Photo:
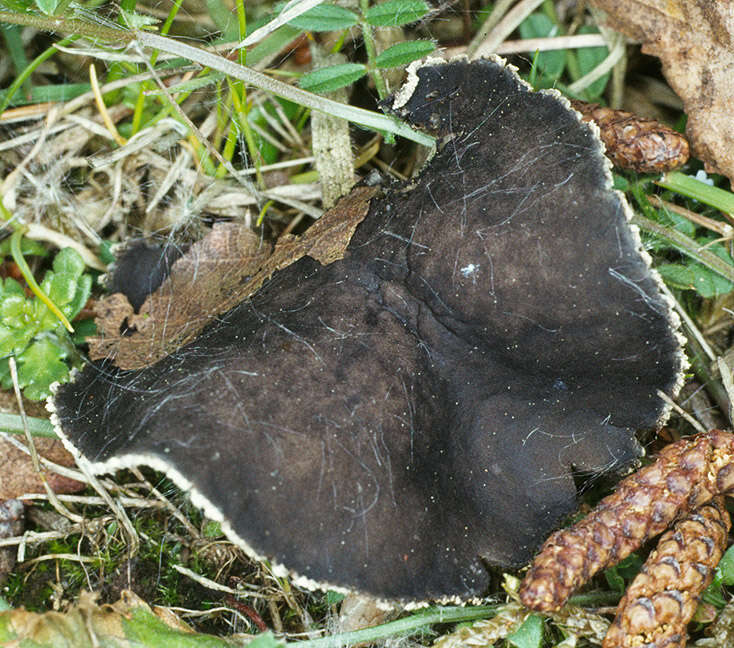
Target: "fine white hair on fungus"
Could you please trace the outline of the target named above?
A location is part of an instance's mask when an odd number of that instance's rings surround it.
[[[411,65],[411,82],[392,107],[418,127],[433,129],[441,145],[418,177],[375,196],[343,259],[324,266],[307,257],[274,274],[258,293],[212,322],[193,342],[148,368],[124,373],[107,361],[90,365],[57,392],[54,402],[63,437],[98,472],[144,463],[164,471],[253,556],[266,557],[307,585],[362,590],[384,600],[470,599],[481,595],[489,581],[485,564],[519,566],[576,503],[574,474],[623,469],[641,456],[634,428],[661,422],[668,408],[656,392],[676,393],[684,366],[675,317],[628,221],[629,206],[611,187],[611,175],[598,137],[555,92],[533,93],[503,61],[463,61]]]

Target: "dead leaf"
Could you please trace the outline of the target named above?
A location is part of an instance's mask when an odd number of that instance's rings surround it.
[[[592,0],[592,3],[605,11],[611,27],[642,43],[642,52],[661,58],[664,76],[683,101],[688,118],[686,133],[695,155],[705,162],[706,171],[724,174],[734,181],[734,130],[732,126],[732,107],[734,103],[734,13],[731,2],[712,2],[707,0]]]
[[[15,447],[8,442],[0,440],[0,500],[16,498],[26,493],[45,493],[42,477],[34,469],[30,456]],[[34,444],[39,455],[46,458],[55,463],[69,467],[75,466],[74,458],[64,447],[60,439],[42,438],[34,438]],[[43,474],[52,490],[57,493],[71,493],[85,489],[85,484],[81,482],[59,475],[49,470],[44,470]]]
[[[370,201],[379,190],[375,187],[362,186],[355,189],[338,201],[336,205],[328,211],[308,229],[306,233],[300,237],[284,237],[280,239],[273,253],[261,270],[248,284],[248,295],[257,290],[276,270],[284,268],[306,255],[312,257],[323,265],[327,265],[344,257],[346,249],[356,228],[366,215],[368,210]]]
[[[155,613],[145,602],[130,591],[123,591],[120,600],[110,605],[97,605],[95,594],[83,592],[77,605],[65,613],[57,612],[36,613],[20,608],[0,613],[0,636],[5,645],[29,645],[58,648],[107,645],[120,647],[147,646],[151,648],[176,645],[199,646],[210,648],[225,648],[229,646],[242,645],[240,638],[222,638],[196,633],[177,618],[174,624],[168,615]]]
[[[174,263],[169,276],[145,301],[137,314],[124,295],[116,293],[100,301],[97,311],[97,324],[102,336],[90,339],[90,357],[94,360],[109,358],[123,370],[139,369],[153,364],[195,338],[202,329],[218,315],[225,312],[252,294],[276,271],[307,255],[325,265],[342,258],[354,231],[367,212],[370,200],[378,190],[373,187],[359,187],[343,198],[317,221],[300,237],[282,236],[273,251],[250,230],[236,223],[217,223],[206,237],[194,245]]]
[[[348,632],[378,625],[386,621],[392,612],[390,608],[386,609],[379,599],[356,592],[351,592],[346,595],[341,604],[337,621],[339,632]],[[363,646],[369,644],[357,644]]]
[[[113,357],[122,369],[132,369],[152,364],[194,337],[219,310],[219,306],[235,291],[243,279],[257,270],[269,253],[268,249],[251,230],[237,223],[217,223],[205,238],[191,246],[188,251],[175,262],[167,279],[146,299],[137,314],[124,295],[115,293],[98,302],[96,323],[103,336],[90,339],[90,357],[94,359]]]

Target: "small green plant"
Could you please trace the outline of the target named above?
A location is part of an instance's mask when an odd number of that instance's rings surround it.
[[[535,89],[557,88],[569,96],[593,102],[603,101],[603,94],[611,77],[611,73],[606,73],[595,81],[586,85],[581,90],[573,91],[570,87],[593,70],[609,56],[608,47],[599,47],[579,48],[578,50],[564,49],[536,52],[530,73],[522,75]],[[518,27],[522,39],[546,38],[563,35],[563,28],[555,14],[549,15],[543,12],[537,12],[529,15]],[[598,33],[598,29],[590,25],[582,25],[576,33],[583,34]]]
[[[0,279],[0,383],[4,389],[13,388],[8,358],[14,357],[17,363],[18,381],[25,397],[32,400],[39,400],[49,396],[49,386],[55,381],[66,382],[69,377],[70,367],[79,364],[79,357],[74,345],[74,341],[58,317],[37,297],[28,298],[20,283],[12,278]],[[70,248],[65,248],[56,255],[51,270],[47,271],[40,288],[70,321],[80,312],[90,295],[92,280],[91,276],[84,273],[84,262],[78,253]]]
[[[514,632],[507,636],[507,643],[515,648],[541,648],[543,641],[543,635],[544,625],[543,618],[536,614],[530,614],[527,618]]]
[[[373,37],[373,28],[396,27],[421,20],[429,11],[428,5],[422,0],[389,0],[370,7],[366,0],[360,3],[360,15],[339,6],[323,4],[315,7],[288,23],[292,26],[305,31],[327,31],[344,30],[357,26],[361,29],[367,57],[367,63],[345,63],[315,70],[301,77],[299,84],[303,89],[319,93],[330,92],[350,85],[369,73],[372,77],[381,100],[387,96],[387,88],[379,70],[401,66],[421,58],[434,51],[435,43],[427,40],[413,40],[400,42],[377,54]]]
[[[676,290],[691,291],[704,298],[720,297],[734,291],[734,258],[731,247],[731,227],[721,219],[721,213],[730,213],[734,208],[734,194],[715,185],[714,181],[725,185],[724,177],[716,176],[703,180],[674,170],[655,181],[650,178],[637,180],[627,185],[639,211],[631,221],[642,230],[646,247],[660,258],[656,268],[668,285]],[[666,190],[657,199],[656,203],[651,202],[652,182]],[[676,214],[673,199],[686,208]]]
[[[720,609],[726,605],[729,597],[724,587],[731,588],[734,584],[734,546],[731,546],[725,553],[715,570],[713,581],[705,591],[702,596],[703,601],[712,605]]]

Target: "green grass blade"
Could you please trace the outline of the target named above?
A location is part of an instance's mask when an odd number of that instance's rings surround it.
[[[715,254],[705,249],[695,240],[672,228],[667,227],[638,214],[634,214],[630,222],[642,230],[659,237],[686,255],[717,273],[729,281],[734,283],[734,267]]]
[[[373,642],[393,636],[413,634],[438,623],[451,623],[466,622],[486,618],[493,616],[498,606],[480,606],[476,607],[432,607],[411,616],[377,626],[316,639],[288,643],[294,648],[335,648],[368,642]]]
[[[656,184],[718,209],[729,214],[734,214],[734,193],[710,185],[695,178],[678,171],[673,171],[664,175]]]
[[[31,436],[37,437],[58,438],[50,420],[46,419],[31,417],[26,418]],[[0,413],[0,430],[11,433],[23,434],[24,430],[22,418],[20,415],[5,413]]]

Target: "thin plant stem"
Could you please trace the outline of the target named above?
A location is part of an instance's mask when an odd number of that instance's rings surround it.
[[[71,38],[86,37],[94,40],[97,39],[109,43],[125,45],[135,40],[135,32],[115,27],[110,27],[77,19],[58,17],[47,17],[35,15],[0,11],[0,22],[33,27],[39,30],[53,33],[59,31],[71,34]]]
[[[626,43],[623,36],[618,35],[607,56],[604,60],[587,74],[568,86],[568,90],[573,94],[578,94],[587,88],[610,71],[625,54],[626,48]]]
[[[284,10],[275,18],[262,27],[254,31],[235,46],[238,49],[243,49],[260,41],[283,25],[323,2],[323,0],[303,0],[298,3],[292,3],[286,6]]]
[[[39,300],[45,304],[56,316],[71,334],[74,330],[71,324],[63,313],[43,291],[36,281],[22,253],[21,247],[21,243],[24,232],[24,227],[17,227],[11,236],[10,247],[12,256],[29,287]]]
[[[487,55],[493,54],[499,44],[505,40],[544,0],[520,0],[511,10],[507,12],[482,41],[475,44],[476,38],[467,49],[467,54],[471,60]],[[487,19],[492,20],[495,12]]]
[[[362,35],[368,62],[367,65],[369,72],[373,79],[380,100],[384,100],[387,95],[387,87],[384,79],[380,71],[375,66],[375,61],[377,57],[376,48],[373,36],[372,27],[366,20],[366,15],[369,8],[369,0],[360,0],[360,6],[362,14],[360,22],[362,31]]]
[[[469,44],[466,49],[466,55],[470,58],[474,58],[478,50],[482,45],[485,39],[490,32],[501,20],[513,4],[514,0],[499,0],[495,4],[493,9],[489,16],[483,22],[477,33]]]
[[[54,45],[48,48],[27,65],[14,81],[10,85],[5,92],[5,96],[0,101],[0,115],[10,104],[13,97],[35,70],[44,62],[60,50]],[[76,40],[77,36],[70,36],[61,40],[57,45],[64,46]],[[4,21],[0,16],[0,22]]]
[[[145,92],[153,87],[148,83],[142,83],[139,89],[133,114],[131,130],[132,134],[136,134],[141,129],[143,112],[145,107]],[[175,0],[160,31],[162,37],[167,35],[174,20],[179,11],[183,0]],[[159,50],[154,50],[151,55],[150,60],[151,66],[155,67],[159,54]]]
[[[236,85],[227,77],[234,108],[233,124],[243,133],[252,164],[255,168],[257,185],[262,189],[266,187],[260,170],[262,166],[262,158],[255,139],[249,120],[248,111],[246,107],[246,90],[244,84],[240,83],[242,99]],[[231,136],[236,135],[236,131],[230,135]]]
[[[710,185],[695,178],[678,171],[674,171],[666,174],[655,183],[658,185],[699,201],[703,203],[714,207],[726,213],[734,215],[734,193]]]
[[[672,228],[662,225],[639,214],[634,214],[631,220],[632,224],[637,226],[644,231],[654,234],[697,262],[702,264],[734,284],[734,267],[715,254],[705,249],[695,240]]]
[[[145,47],[158,48],[171,54],[183,57],[209,67],[300,105],[351,121],[371,129],[387,131],[432,148],[435,143],[435,138],[415,130],[406,124],[394,118],[331,100],[305,91],[276,80],[248,67],[241,66],[234,62],[201,49],[170,39],[144,32],[136,32],[138,42]]]
[[[205,67],[209,67],[300,105],[342,118],[371,129],[392,133],[431,148],[435,145],[435,138],[412,128],[408,125],[395,118],[327,99],[281,82],[257,71],[202,49],[165,37],[143,31],[126,30],[99,25],[76,19],[51,18],[0,11],[0,22],[31,26],[44,31],[62,31],[115,44],[126,45],[136,41],[141,46],[162,51],[194,61]]]
[[[472,607],[438,607],[430,608],[408,617],[373,627],[310,640],[288,643],[294,648],[336,648],[364,643],[369,643],[390,637],[416,633],[435,624],[464,622],[487,618],[494,615],[499,606],[492,605]]]

